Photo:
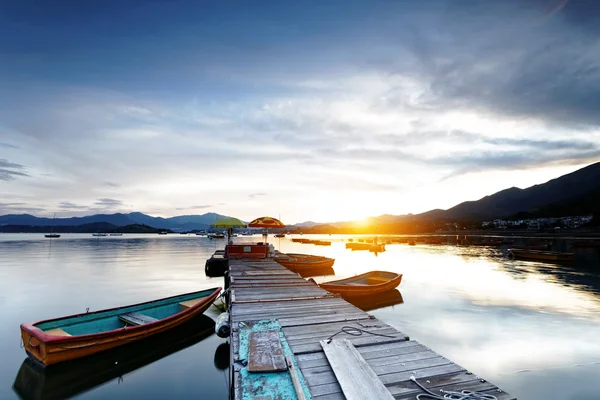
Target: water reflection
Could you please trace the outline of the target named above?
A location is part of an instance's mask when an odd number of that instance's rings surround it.
[[[228,369],[229,365],[230,357],[230,344],[227,342],[223,342],[225,343],[220,344],[215,351],[214,360],[214,367],[220,370],[224,370]]]
[[[123,380],[125,375],[174,353],[194,345],[213,334],[215,324],[212,319],[204,315],[200,315],[186,323],[165,333],[156,335],[143,341],[81,359],[44,368],[28,358],[24,360],[19,370],[13,386],[14,391],[23,399],[30,400],[39,400],[66,399],[90,390],[111,380],[116,379]]]
[[[403,298],[399,290],[395,289],[386,292],[380,293],[376,295],[371,296],[349,297],[345,298],[346,301],[350,303],[364,311],[369,311],[404,303]]]

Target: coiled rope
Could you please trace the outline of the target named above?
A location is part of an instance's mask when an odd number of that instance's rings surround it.
[[[419,383],[414,376],[410,376],[410,380],[420,387],[425,393],[418,394],[416,397],[417,400],[425,399],[444,400],[498,400],[496,396],[490,394],[465,390],[460,392],[440,390],[440,394],[436,394],[432,392]]]

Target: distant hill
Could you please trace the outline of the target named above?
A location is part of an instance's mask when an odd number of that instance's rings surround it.
[[[600,189],[600,163],[595,163],[574,172],[535,186],[524,189],[513,187],[482,198],[481,200],[464,202],[445,211],[435,210],[419,215],[431,217],[432,212],[437,218],[471,220],[481,220],[508,217],[521,212],[533,211],[544,209],[548,210],[553,208],[555,212],[567,215],[575,215],[585,213],[579,206],[588,197]],[[550,206],[562,203],[561,207]]]
[[[5,233],[47,233],[51,231],[54,233],[90,233],[101,232],[110,233],[114,232],[121,233],[157,233],[164,230],[141,224],[134,224],[118,227],[112,224],[101,222],[71,226],[66,225],[54,226],[17,225],[0,225],[0,232]]]
[[[224,216],[216,213],[208,213],[201,215],[194,215],[178,216],[169,218],[155,217],[138,212],[134,212],[127,214],[118,213],[112,214],[97,214],[83,217],[55,218],[36,217],[28,214],[12,214],[0,216],[0,226],[5,225],[32,226],[67,226],[72,227],[86,224],[103,223],[111,224],[113,226],[123,226],[139,224],[147,225],[155,228],[162,229],[184,230],[205,229],[209,228],[211,223]]]

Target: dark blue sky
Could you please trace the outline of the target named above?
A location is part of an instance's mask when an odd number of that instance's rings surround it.
[[[165,215],[208,208],[246,218],[259,214],[287,213],[289,219],[336,219],[383,213],[419,212],[482,196],[511,185],[531,185],[599,159],[600,23],[597,1],[534,0],[497,2],[468,0],[440,1],[197,2],[191,1],[25,1],[3,2],[0,8],[0,177],[6,198],[0,198],[0,213],[19,212],[76,214],[131,209]],[[329,201],[317,202],[305,193],[315,193]],[[115,200],[100,204],[98,198]]]

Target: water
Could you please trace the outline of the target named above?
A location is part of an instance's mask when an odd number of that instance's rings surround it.
[[[522,399],[590,400],[598,398],[600,366],[600,253],[590,249],[579,253],[573,267],[505,259],[502,250],[449,246],[423,246],[388,245],[385,253],[353,252],[345,249],[340,237],[332,236],[334,242],[331,248],[293,243],[286,239],[270,239],[280,251],[319,254],[336,258],[335,273],[340,278],[372,270],[398,271],[405,274],[401,286],[402,303],[369,312],[443,355],[482,376]],[[136,397],[227,399],[227,341],[205,332],[211,321],[202,320],[185,332],[178,332],[155,343],[119,354],[131,364],[111,369],[112,355],[43,375],[29,374],[24,352],[19,346],[19,323],[47,318],[133,303],[223,285],[222,278],[207,278],[204,274],[204,260],[225,242],[184,235],[131,235],[97,238],[84,234],[63,235],[60,239],[46,239],[37,234],[0,234],[0,306],[3,318],[0,327],[0,398],[16,398],[13,385],[18,377],[25,378],[31,394],[40,386],[37,398],[47,398],[59,388],[70,388],[69,395],[95,399]],[[88,375],[96,375],[111,370],[96,380],[84,379]],[[334,278],[329,277],[316,277],[317,282]]]

